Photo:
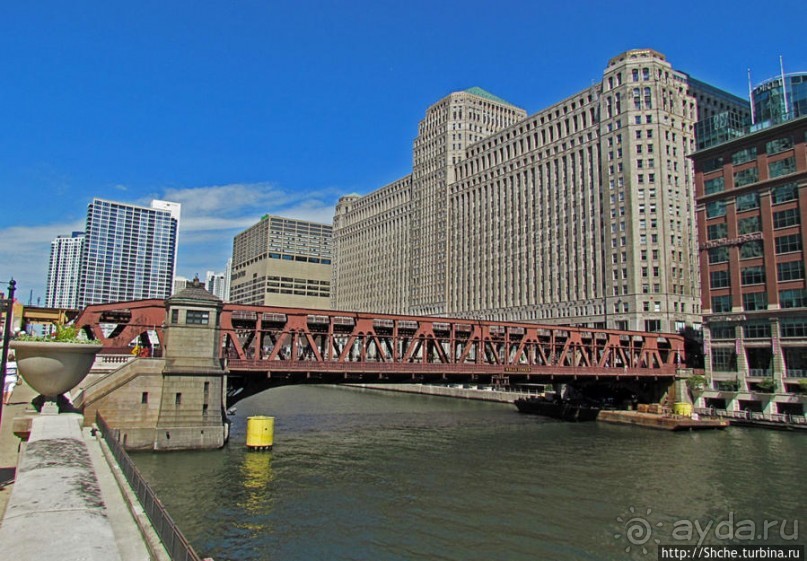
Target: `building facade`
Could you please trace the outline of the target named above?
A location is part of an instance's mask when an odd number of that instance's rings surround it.
[[[765,81],[757,86],[752,90],[753,108],[753,124],[774,124],[807,115],[807,72],[799,72],[779,76]]]
[[[84,232],[73,232],[71,236],[59,236],[51,242],[51,248],[47,281],[45,307],[55,308],[78,309],[78,295],[82,250],[84,243]]]
[[[687,155],[695,150],[694,123],[704,115],[728,111],[748,116],[748,103],[674,69],[661,53],[647,49],[629,51],[611,59],[600,82],[530,116],[480,89],[452,94],[431,107],[419,128],[409,202],[410,242],[397,251],[396,269],[408,270],[409,297],[391,307],[361,293],[360,284],[342,282],[378,268],[374,251],[355,267],[341,263],[343,253],[360,251],[350,245],[364,238],[358,230],[380,218],[363,201],[377,196],[376,192],[338,207],[335,228],[337,270],[335,274],[334,308],[532,321],[654,331],[673,331],[700,323],[700,296],[693,198],[694,178]],[[381,291],[389,293],[400,279],[390,275]],[[433,136],[445,139],[435,148],[425,141]],[[422,153],[427,147],[441,158],[426,159]],[[427,168],[438,178],[425,186]]]
[[[332,229],[330,225],[266,215],[259,222],[236,236],[233,243],[232,270],[230,285],[230,302],[253,305],[282,306],[327,309],[330,304],[332,268]]]
[[[807,390],[807,285],[805,281],[805,251],[807,215],[807,115],[796,117],[792,111],[760,120],[760,105],[755,98],[757,123],[741,129],[732,124],[732,134],[717,134],[694,155],[702,285],[702,303],[705,323],[704,340],[707,386],[701,397],[702,404],[720,409],[742,410],[772,414],[804,414],[806,400],[798,395]],[[767,85],[753,91],[768,93]]]
[[[207,271],[206,276],[205,287],[209,292],[225,302],[229,301],[230,278],[231,260],[228,259],[227,265],[225,271],[219,273],[212,271]]]
[[[84,246],[82,252],[78,297],[79,308],[92,304],[154,298],[165,299],[171,295],[176,264],[181,205],[177,203],[154,200],[149,207],[111,201],[95,198],[88,206]]]

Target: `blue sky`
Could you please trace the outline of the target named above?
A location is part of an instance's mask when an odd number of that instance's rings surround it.
[[[44,297],[50,241],[57,235],[83,229],[87,205],[93,197],[147,204],[153,197],[183,203],[177,274],[188,277],[224,267],[235,235],[267,213],[330,222],[336,200],[343,194],[369,192],[411,171],[411,146],[426,107],[453,91],[477,85],[533,113],[598,81],[609,58],[629,49],[650,47],[662,52],[674,66],[702,80],[745,97],[749,67],[756,83],[779,73],[779,55],[783,55],[787,72],[807,70],[803,0],[760,2],[733,1],[621,2],[468,1],[414,0],[404,1],[148,0],[69,3],[41,0],[34,2],[2,2],[0,14],[0,288],[13,276],[21,299]]]

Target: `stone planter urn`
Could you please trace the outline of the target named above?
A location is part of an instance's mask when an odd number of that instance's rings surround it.
[[[12,341],[11,346],[15,352],[19,374],[33,389],[49,400],[53,400],[79,384],[88,374],[96,355],[103,347],[99,344],[91,344],[27,341]]]

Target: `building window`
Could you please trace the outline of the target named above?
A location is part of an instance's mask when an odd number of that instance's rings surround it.
[[[794,155],[780,160],[768,163],[769,177],[774,178],[789,174],[796,173],[796,164]]]
[[[765,292],[755,292],[751,293],[745,293],[742,295],[743,301],[743,306],[746,311],[762,310],[767,309],[767,296]]]
[[[178,317],[179,317],[178,313],[178,309],[174,309],[172,310],[171,319],[171,323],[175,323],[174,324],[178,323]]]
[[[761,257],[763,256],[763,244],[761,240],[754,240],[743,243],[740,247],[740,259],[747,259]]]
[[[793,142],[791,137],[785,137],[770,141],[766,143],[766,152],[768,155],[780,153],[793,147]]]
[[[725,160],[721,157],[717,157],[706,160],[702,163],[702,172],[706,173],[722,168]]]
[[[789,201],[798,199],[798,189],[796,183],[788,183],[774,188],[771,191],[772,204],[777,204]]]
[[[182,401],[182,394],[180,393],[176,393],[175,396],[175,405],[181,405]]]
[[[747,169],[741,170],[734,173],[734,181],[735,187],[739,187],[757,182],[758,180],[758,170],[755,166]]]
[[[721,223],[717,224],[707,225],[707,239],[710,240],[722,239],[727,237],[728,233],[727,224],[725,223]]]
[[[720,247],[710,248],[708,251],[708,259],[710,264],[725,262],[729,260],[729,252],[727,247],[722,246]]]
[[[741,284],[744,286],[758,284],[764,284],[765,278],[764,268],[760,266],[754,267],[746,267],[741,270]]]
[[[209,312],[206,311],[188,310],[186,314],[186,324],[192,324],[205,325],[209,324]]]
[[[781,337],[790,338],[802,338],[807,337],[807,318],[788,318],[786,319],[782,319],[780,323],[780,331]]]
[[[726,214],[726,206],[725,201],[713,201],[706,204],[706,218],[713,218],[727,215]]]
[[[148,392],[142,392],[141,397],[141,404],[148,404]]]
[[[804,278],[804,267],[803,263],[800,259],[799,261],[794,261],[779,263],[777,263],[777,278],[779,282],[782,282],[794,280],[799,280]]]
[[[736,210],[738,212],[759,208],[759,198],[758,193],[749,193],[735,197]]]
[[[710,286],[712,289],[716,289],[729,287],[730,283],[729,278],[729,272],[725,270],[720,271],[710,271]]]
[[[747,218],[738,219],[737,223],[738,229],[738,234],[742,235],[761,231],[761,222],[759,216],[745,217]]]
[[[789,209],[782,211],[773,213],[773,224],[775,229],[788,227],[798,225],[800,222],[799,210],[794,208],[795,209]]]
[[[738,165],[756,159],[757,153],[756,147],[750,147],[737,152],[732,155],[732,165]]]
[[[793,234],[791,235],[781,236],[775,238],[775,254],[782,254],[802,250],[801,238],[799,234]]]
[[[736,367],[737,358],[734,349],[730,348],[712,348],[712,370],[721,372],[732,371],[736,371],[737,365]]]
[[[725,182],[723,176],[708,180],[704,182],[704,187],[705,195],[708,195],[724,191],[725,187]]]
[[[751,339],[756,339],[771,338],[771,326],[769,322],[754,322],[745,324],[743,327],[744,338]]]
[[[710,326],[710,332],[712,340],[719,339],[728,339],[730,340],[735,339],[735,327],[730,324],[717,323]]]
[[[724,295],[722,296],[713,296],[711,300],[712,312],[714,313],[731,312],[731,300],[729,295]]]
[[[780,306],[782,309],[791,308],[803,307],[807,306],[807,290],[803,289],[794,289],[790,290],[784,290],[779,292]]]

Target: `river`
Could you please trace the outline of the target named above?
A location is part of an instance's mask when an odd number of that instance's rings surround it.
[[[519,414],[509,405],[325,386],[297,386],[270,390],[241,402],[232,423],[230,443],[220,451],[133,454],[136,463],[196,550],[219,561],[388,561],[597,560],[656,559],[656,544],[696,544],[699,528],[705,543],[757,543],[804,544],[807,537],[805,475],[807,434],[733,428],[714,432],[672,433],[597,423],[571,424]],[[248,452],[245,448],[246,417],[253,415],[275,415],[275,446],[271,452]],[[769,524],[765,541],[761,528]]]

